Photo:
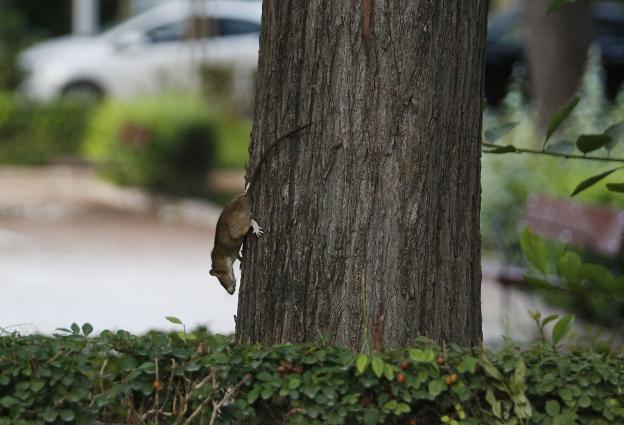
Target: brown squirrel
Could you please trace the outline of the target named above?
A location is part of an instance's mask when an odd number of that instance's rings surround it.
[[[233,264],[236,259],[240,259],[239,254],[241,248],[245,237],[251,228],[256,236],[262,235],[262,230],[256,221],[251,218],[251,205],[246,193],[242,193],[232,201],[226,205],[219,218],[216,226],[214,247],[211,254],[212,262],[212,267],[210,274],[217,277],[221,284],[229,294],[234,294],[236,286],[236,280],[233,270]]]
[[[313,125],[309,123],[290,132],[280,137],[271,145],[263,156],[248,180],[247,188],[245,192],[239,195],[225,206],[217,222],[214,245],[211,255],[212,263],[210,274],[217,277],[224,289],[231,295],[236,291],[236,280],[233,270],[233,264],[236,259],[241,260],[240,251],[246,235],[252,229],[254,234],[259,237],[263,234],[262,229],[252,217],[251,204],[248,194],[266,158],[273,148],[281,141]]]

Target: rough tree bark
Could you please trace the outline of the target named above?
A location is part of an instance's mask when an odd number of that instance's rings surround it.
[[[552,116],[572,98],[578,89],[584,70],[587,58],[587,52],[591,39],[590,0],[579,0],[563,7],[554,13],[546,15],[546,11],[552,0],[526,0],[525,16],[528,39],[527,50],[532,96],[536,107],[538,128],[544,131]]]
[[[466,345],[475,345],[481,341],[479,208],[480,204],[480,149],[486,0],[264,0],[256,104],[248,176],[276,138],[310,122],[312,126],[283,141],[270,152],[251,191],[254,215],[266,232],[262,238],[248,237],[244,249],[236,333],[240,342],[318,342],[341,343],[356,349],[409,345],[418,334]]]

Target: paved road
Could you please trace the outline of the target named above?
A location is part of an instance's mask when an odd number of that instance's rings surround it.
[[[23,331],[51,332],[57,327],[66,327],[73,322],[90,322],[97,330],[122,328],[136,333],[152,329],[175,328],[163,318],[168,315],[177,316],[189,326],[204,325],[217,332],[233,332],[237,297],[228,295],[209,273],[213,226],[218,216],[219,209],[208,204],[188,202],[180,204],[162,203],[155,206],[152,199],[141,193],[116,188],[95,179],[88,170],[63,167],[20,169],[0,167],[0,327],[22,324],[17,328]],[[533,329],[526,311],[537,307],[535,301],[526,294],[506,291],[494,283],[485,281],[483,287],[484,334],[487,341],[498,342],[502,334],[519,339],[530,338]]]
[[[209,275],[211,246],[213,235],[212,224],[217,220],[218,208],[199,203],[169,204],[159,208],[152,205],[148,197],[138,192],[117,189],[94,178],[88,171],[56,167],[35,170],[0,168],[0,326],[5,327],[18,324],[20,330],[48,332],[74,322],[90,322],[99,330],[107,328],[122,328],[135,332],[142,332],[152,328],[172,328],[163,316],[176,315],[189,326],[206,325],[216,332],[229,332],[233,330],[237,299],[224,292],[216,279]]]

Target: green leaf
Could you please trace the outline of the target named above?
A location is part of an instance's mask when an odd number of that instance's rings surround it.
[[[374,356],[372,359],[372,364],[371,362],[372,369],[375,375],[379,378],[383,375],[384,371],[384,363],[382,359],[380,357]]]
[[[569,410],[553,418],[553,420],[552,424],[555,425],[567,425],[579,423],[577,422],[578,416],[574,411]],[[595,423],[592,420],[592,425]]]
[[[609,191],[619,193],[624,193],[624,183],[607,183],[606,186]]]
[[[72,323],[70,328],[72,332],[72,333],[77,334],[81,333],[80,332],[80,328],[76,323]]]
[[[45,386],[45,382],[43,381],[35,381],[31,383],[31,388],[35,393],[40,391]]]
[[[499,154],[516,152],[518,150],[512,145],[506,145],[502,146],[496,147],[483,151],[486,153]]]
[[[549,416],[553,417],[559,414],[560,412],[560,406],[557,400],[548,400],[545,404],[545,411]]]
[[[579,150],[585,154],[594,151],[603,147],[609,142],[611,141],[611,137],[607,135],[603,134],[589,134],[587,135],[580,135],[577,140],[576,145]]]
[[[0,406],[7,408],[10,408],[19,402],[16,398],[9,396],[5,396],[1,398],[0,399]]]
[[[356,362],[356,368],[357,374],[362,374],[365,370],[368,365],[369,361],[369,357],[365,354],[361,354],[357,357]]]
[[[390,381],[392,381],[394,378],[395,374],[393,369],[391,365],[386,363],[384,366],[384,376]]]
[[[574,399],[574,396],[572,392],[569,388],[565,387],[559,390],[559,396],[565,401],[570,401]]]
[[[313,399],[316,395],[318,391],[318,387],[312,384],[308,383],[305,383],[301,390],[308,398]]]
[[[322,390],[323,393],[327,399],[334,401],[337,399],[338,395],[336,391],[333,388],[329,387],[324,387]]]
[[[580,97],[576,96],[565,106],[556,113],[552,118],[548,126],[547,131],[546,138],[544,144],[545,145],[552,135],[569,116],[580,101]],[[552,9],[553,4],[558,2],[558,0],[555,0],[551,6]],[[559,2],[565,1],[567,0],[559,0]],[[549,12],[550,14],[550,7]]]
[[[490,405],[492,409],[492,413],[498,418],[502,418],[501,405],[501,404],[496,398],[494,393],[490,387],[486,391],[486,400]]]
[[[610,136],[611,140],[604,146],[609,152],[618,144],[621,139],[622,135],[624,135],[624,121],[620,122],[612,125],[605,130],[604,134]]]
[[[84,323],[82,327],[83,334],[86,336],[87,336],[93,332],[93,326],[89,323]]]
[[[480,363],[487,375],[500,382],[505,380],[500,372],[492,362],[484,351],[480,354]]]
[[[51,408],[49,407],[44,411],[42,419],[43,418],[45,422],[53,422],[57,419],[58,413]]]
[[[464,370],[472,374],[474,374],[476,370],[476,367],[479,361],[475,358],[470,356],[467,356],[463,358],[461,365],[463,369]]]
[[[560,341],[566,337],[572,328],[574,320],[574,316],[569,314],[560,319],[555,325],[553,329],[552,336],[552,343],[556,346]]]
[[[174,324],[183,325],[182,321],[178,318],[174,316],[166,316],[165,319]]]
[[[272,388],[269,386],[264,386],[261,391],[260,394],[260,395],[263,400],[267,400],[268,399],[272,396],[273,392]]]
[[[299,377],[295,376],[294,376],[289,379],[288,386],[289,389],[292,390],[298,389],[301,383],[301,379]]]
[[[518,125],[518,122],[512,122],[488,129],[485,131],[484,136],[488,143],[494,143],[502,137],[508,133]]]
[[[521,358],[517,360],[515,367],[514,374],[511,379],[510,385],[511,389],[514,393],[521,393],[525,386],[526,366],[523,360]]]
[[[66,422],[70,422],[74,420],[75,419],[75,415],[73,411],[65,409],[66,410],[61,410],[59,413],[61,419]]]
[[[394,411],[397,407],[397,401],[395,400],[389,400],[383,405],[383,409],[389,411]]]
[[[397,404],[397,408],[396,410],[401,413],[409,413],[411,410],[410,406],[408,404],[404,403],[399,403]]]
[[[425,361],[424,358],[425,358],[424,351],[418,348],[412,348],[408,350],[408,354],[411,360],[415,362],[421,362]]]
[[[430,381],[428,385],[428,392],[430,396],[434,398],[436,397],[446,389],[446,384],[441,380],[437,379],[437,380]]]
[[[559,318],[559,315],[557,314],[553,314],[548,316],[541,321],[541,327],[543,328],[550,322]]]
[[[582,262],[579,256],[575,252],[568,251],[562,255],[559,259],[557,263],[557,272],[566,282],[570,283],[574,283],[578,282],[579,278],[579,273],[581,269]]]
[[[611,174],[616,171],[617,171],[623,167],[619,167],[612,169],[591,177],[581,182],[575,189],[570,196],[574,196],[592,186],[598,182]]]
[[[604,266],[599,264],[587,263],[582,266],[580,274],[593,285],[591,289],[597,289],[601,292],[611,295],[616,291],[616,280],[610,270]]]
[[[260,394],[260,389],[259,387],[255,387],[252,391],[249,392],[247,396],[247,400],[248,404],[253,404],[258,398]]]
[[[546,275],[547,267],[547,261],[546,250],[543,242],[540,237],[532,232],[529,226],[526,226],[520,236],[520,242],[522,250],[529,261],[534,267],[544,275]]]

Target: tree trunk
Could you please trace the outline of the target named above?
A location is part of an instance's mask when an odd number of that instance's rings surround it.
[[[382,345],[406,346],[418,335],[473,346],[481,341],[479,208],[480,204],[480,142],[487,0],[264,0],[255,118],[250,153],[249,176],[273,142],[283,135],[310,122],[311,126],[284,140],[270,151],[250,191],[253,214],[266,233],[259,239],[248,235],[245,245],[236,332],[239,342],[335,342],[357,349],[379,349]]]
[[[574,96],[582,79],[587,58],[587,52],[591,39],[591,31],[590,4],[588,0],[580,0],[565,6],[552,14],[546,15],[546,11],[552,0],[526,0],[526,28],[528,36],[527,51],[532,93],[537,114],[537,126],[543,132],[552,116]]]

